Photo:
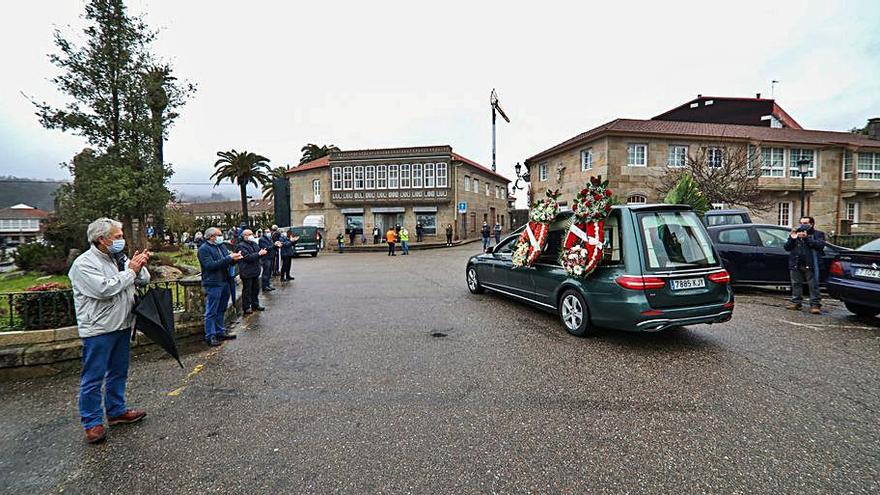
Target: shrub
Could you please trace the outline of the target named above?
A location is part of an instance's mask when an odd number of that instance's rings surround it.
[[[76,324],[72,292],[65,285],[55,282],[51,282],[30,287],[24,290],[25,294],[16,295],[14,303],[20,326],[26,330],[56,328]]]
[[[59,249],[36,242],[33,243],[23,244],[18,247],[14,256],[15,264],[20,268],[27,271],[31,271],[38,270],[41,263],[50,258],[57,257],[63,258],[63,252]]]

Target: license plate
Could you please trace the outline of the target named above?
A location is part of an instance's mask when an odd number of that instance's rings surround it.
[[[854,272],[855,276],[880,279],[880,270],[876,270],[863,268],[856,268]]]
[[[691,279],[670,280],[672,290],[685,290],[690,289],[701,288],[705,287],[705,278],[695,278]]]
[[[304,247],[296,247],[295,249],[298,251],[303,250],[306,248]]]

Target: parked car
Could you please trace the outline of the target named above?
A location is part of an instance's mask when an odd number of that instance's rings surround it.
[[[708,227],[708,232],[734,284],[774,286],[790,285],[790,277],[788,265],[788,252],[784,250],[784,246],[791,233],[791,229],[783,226],[758,224],[743,224]],[[824,286],[828,276],[828,269],[832,261],[841,253],[849,249],[827,243],[820,265],[820,285]]]
[[[691,324],[724,322],[731,318],[734,306],[733,295],[728,283],[729,278],[698,216],[686,206],[670,205],[630,205],[615,207],[605,224],[604,260],[588,278],[571,277],[559,263],[560,248],[569,225],[571,212],[564,213],[551,225],[545,248],[533,267],[513,268],[512,255],[522,227],[503,240],[489,252],[471,257],[466,266],[466,279],[469,290],[476,294],[489,290],[557,314],[568,333],[580,336],[592,333],[599,327],[633,331],[655,331]]]
[[[705,226],[711,226],[741,224],[748,224],[752,223],[748,212],[744,210],[709,210],[704,214],[703,221]]]
[[[876,239],[856,249],[841,253],[838,259],[833,261],[830,267],[830,274],[827,284],[829,294],[833,297],[841,300],[849,311],[860,316],[875,316],[880,314],[880,239]]]
[[[296,242],[295,251],[296,256],[303,254],[309,254],[313,257],[317,257],[320,249],[318,234],[318,228],[310,226],[295,226],[293,227],[283,227],[278,229],[284,234],[290,229],[295,236],[299,236],[299,240]]]

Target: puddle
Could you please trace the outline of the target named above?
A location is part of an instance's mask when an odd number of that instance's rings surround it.
[[[447,337],[447,334],[442,332],[434,332],[430,334],[433,337],[438,338]]]

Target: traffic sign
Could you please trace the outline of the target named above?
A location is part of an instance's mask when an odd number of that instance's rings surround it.
[[[459,202],[458,205],[458,213],[466,213],[467,211],[467,202]]]

